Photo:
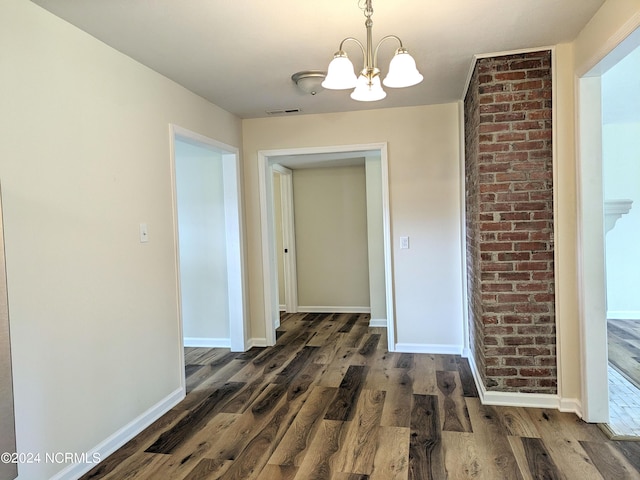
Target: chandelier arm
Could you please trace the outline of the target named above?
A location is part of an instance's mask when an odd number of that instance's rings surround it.
[[[352,41],[358,44],[361,49],[364,58],[366,58],[366,54],[364,45],[358,40],[356,38],[352,37],[347,37],[340,42],[339,49],[341,51],[343,51],[343,47],[344,43],[348,41]]]
[[[373,57],[374,68],[375,67],[377,67],[377,63],[378,51],[379,48],[383,42],[389,39],[394,39],[398,41],[400,46],[399,48],[403,48],[403,45],[401,40],[398,36],[394,35],[388,35],[384,37],[377,43]]]

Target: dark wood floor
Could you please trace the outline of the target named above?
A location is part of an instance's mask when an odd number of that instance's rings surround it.
[[[185,400],[82,478],[87,479],[240,479],[282,480],[289,479],[381,480],[466,479],[563,479],[567,480],[614,479],[640,479],[640,442],[612,442],[594,425],[585,424],[574,415],[551,410],[483,406],[479,401],[466,360],[456,356],[388,353],[384,329],[368,328],[368,315],[295,314],[284,317],[276,346],[238,354],[222,349],[186,349],[188,394]]]
[[[608,347],[609,363],[620,373],[625,377],[640,390],[640,321],[634,320],[608,320],[607,324],[608,334]]]

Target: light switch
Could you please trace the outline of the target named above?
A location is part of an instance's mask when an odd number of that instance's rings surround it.
[[[404,236],[400,237],[400,249],[409,249],[409,237],[407,236]]]
[[[148,242],[148,231],[147,224],[145,223],[141,223],[139,228],[140,238],[140,243],[144,243]]]

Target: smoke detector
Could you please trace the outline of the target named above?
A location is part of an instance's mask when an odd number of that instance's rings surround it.
[[[293,74],[291,78],[298,88],[304,92],[313,95],[315,95],[324,89],[321,85],[326,76],[326,72],[314,70],[309,70],[307,71],[303,71]]]

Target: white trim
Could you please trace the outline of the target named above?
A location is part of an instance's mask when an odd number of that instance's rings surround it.
[[[607,384],[608,378],[608,370],[606,320],[606,283],[605,264],[603,194],[602,176],[601,93],[600,76],[579,78],[577,91],[578,97],[578,110],[576,158],[577,230],[578,312],[580,323],[581,366],[583,411],[586,421],[604,423],[609,421],[609,404]]]
[[[607,385],[608,371],[606,320],[606,278],[604,262],[604,224],[601,155],[601,95],[600,76],[615,64],[628,49],[640,46],[640,12],[637,12],[602,43],[599,49],[580,65],[575,65],[576,125],[577,252],[578,262],[578,299],[580,331],[582,390],[582,408],[585,421],[605,423],[609,421],[609,402]]]
[[[274,164],[272,168],[276,172],[280,174],[280,183],[282,230],[283,247],[287,249],[287,254],[283,254],[284,269],[285,311],[289,313],[296,313],[298,306],[296,248],[294,208],[293,195],[293,171],[278,164]]]
[[[509,392],[486,391],[483,387],[479,393],[483,405],[509,406],[518,407],[538,408],[559,409],[559,397],[555,394],[541,394],[531,393]]]
[[[564,311],[560,291],[560,260],[565,257],[559,253],[562,248],[563,231],[559,221],[559,190],[561,186],[559,179],[557,128],[558,128],[557,117],[558,113],[557,108],[557,83],[558,79],[557,70],[557,59],[555,47],[550,47],[550,63],[552,86],[552,196],[553,222],[554,276],[554,323],[556,330],[555,340],[556,348],[556,392],[558,397],[562,399],[563,388],[562,347],[563,324],[557,320],[564,315]]]
[[[481,379],[475,361],[472,356],[468,356],[469,362],[480,400],[483,405],[488,405],[556,409],[563,412],[571,412],[581,417],[582,411],[579,400],[575,399],[564,399],[555,394],[540,394],[530,393],[487,391]]]
[[[469,309],[467,267],[466,214],[466,176],[465,172],[466,150],[465,123],[465,115],[464,100],[458,101],[459,145],[459,160],[460,194],[459,198],[460,204],[460,232],[461,266],[462,312],[463,332],[463,357],[465,351],[470,355],[469,320]]]
[[[463,347],[461,345],[431,344],[422,344],[398,343],[395,346],[395,352],[406,353],[435,354],[457,355],[461,355],[463,351]]]
[[[232,153],[222,154],[223,181],[225,220],[228,296],[230,347],[233,352],[245,351],[246,312],[247,306],[244,286],[245,282],[244,273],[242,205],[239,152],[236,148]]]
[[[172,211],[173,231],[175,251],[174,266],[176,274],[175,283],[176,294],[177,299],[176,306],[176,317],[178,320],[178,330],[179,339],[177,347],[177,358],[179,377],[178,381],[183,394],[186,395],[186,383],[184,345],[184,327],[182,313],[181,280],[180,263],[179,236],[177,206],[177,188],[176,173],[175,152],[176,126],[169,124],[170,138],[170,175],[171,181]]]
[[[578,417],[583,418],[582,405],[580,399],[574,398],[564,398],[560,397],[559,400],[558,410],[562,412],[575,413]]]
[[[395,305],[392,274],[393,270],[392,257],[391,228],[390,211],[389,174],[387,144],[386,141],[380,148],[382,181],[383,223],[383,235],[384,253],[385,273],[386,301],[387,331],[387,342],[389,351],[395,351],[396,328],[394,306]]]
[[[278,283],[277,274],[277,262],[275,253],[273,198],[273,184],[271,175],[272,167],[269,163],[269,157],[259,150],[258,157],[259,191],[261,223],[261,240],[263,279],[263,309],[266,337],[265,336],[266,346],[271,346],[276,343],[275,330],[279,314],[276,307],[279,305],[277,287]]]
[[[554,49],[554,46],[542,46],[506,51],[496,52],[479,54],[475,54],[472,58],[469,70],[468,70],[461,97],[463,103],[464,102],[476,64],[479,59],[511,55],[515,55]]]
[[[287,308],[285,304],[280,304],[279,307],[279,311],[282,312],[286,312]]]
[[[640,321],[640,311],[636,310],[620,310],[618,311],[607,311],[607,319],[623,320]]]
[[[637,38],[633,38],[634,34],[640,36],[640,32],[637,31],[640,26],[640,10],[633,15],[612,35],[607,40],[601,44],[599,49],[595,52],[585,61],[583,65],[576,65],[575,70],[577,77],[590,76],[600,76],[619,61],[625,55],[632,50],[622,51],[620,56],[612,57],[610,62],[607,58],[613,51],[627,40],[632,44],[637,43]]]
[[[245,333],[247,329],[247,307],[245,265],[243,223],[241,218],[242,204],[239,149],[170,123],[170,156],[172,191],[175,252],[176,256],[175,265],[177,275],[176,284],[178,295],[178,313],[181,342],[180,356],[184,357],[182,346],[184,348],[181,289],[180,280],[179,237],[177,207],[177,199],[175,152],[175,141],[177,137],[214,149],[221,154],[222,162],[226,244],[230,343],[231,351],[246,351]],[[181,371],[184,372],[184,359],[180,360]]]
[[[298,306],[298,312],[307,313],[370,313],[370,307],[358,306]]]
[[[376,328],[386,328],[388,323],[386,319],[375,319],[371,318],[369,323],[369,327]]]
[[[155,421],[184,399],[185,395],[183,387],[176,389],[176,390],[144,412],[126,425],[86,452],[86,458],[90,459],[96,456],[102,461],[148,427]],[[94,468],[96,464],[90,463],[78,463],[71,464],[50,478],[50,480],[75,480]]]
[[[250,338],[247,342],[247,349],[249,349],[255,347],[267,347],[267,339],[263,337],[259,338]]]
[[[393,290],[391,248],[389,190],[387,143],[379,143],[301,148],[270,150],[261,150],[257,152],[258,160],[259,189],[261,224],[261,236],[263,281],[264,320],[265,324],[267,345],[275,345],[275,326],[279,317],[277,295],[277,272],[272,266],[276,266],[275,257],[275,245],[273,227],[273,201],[272,182],[266,182],[278,157],[287,157],[312,154],[330,154],[356,152],[379,152],[381,160],[383,211],[384,250],[385,256],[385,284],[387,316],[388,324],[387,332],[389,351],[393,351],[395,343],[394,299]]]
[[[184,347],[193,347],[216,348],[231,348],[231,342],[229,338],[210,338],[188,337],[184,337]]]

